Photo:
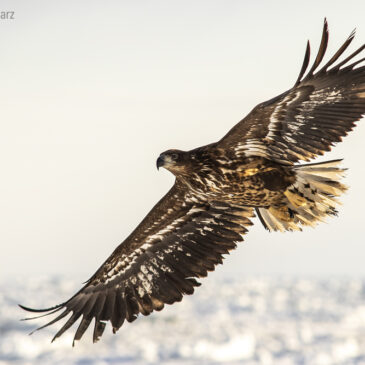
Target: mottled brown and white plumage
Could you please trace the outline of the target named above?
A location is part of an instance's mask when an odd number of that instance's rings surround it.
[[[57,313],[56,318],[39,328],[43,328],[69,316],[66,322],[53,339],[60,336],[81,317],[81,321],[75,333],[74,340],[79,340],[94,319],[93,341],[97,341],[101,336],[109,320],[115,333],[125,321],[132,322],[141,312],[144,316],[182,299],[184,294],[192,294],[196,286],[200,285],[195,278],[206,276],[238,242],[242,241],[255,211],[267,230],[300,230],[302,226],[315,224],[329,215],[336,214],[336,199],[346,188],[339,181],[343,172],[338,166],[339,160],[316,164],[294,165],[299,161],[308,161],[328,150],[352,129],[365,113],[365,66],[360,64],[364,58],[354,62],[353,58],[365,49],[365,44],[342,61],[336,63],[353,39],[354,32],[329,61],[319,69],[326,50],[329,35],[326,20],[319,51],[310,70],[305,74],[309,62],[310,48],[308,43],[302,68],[295,84],[292,88],[278,96],[257,106],[219,141],[187,152],[172,149],[161,154],[157,161],[157,166],[168,168],[176,177],[175,184],[124,242],[118,246],[112,254],[78,292],[66,302],[51,308],[38,310],[22,307],[29,311],[50,314]]]

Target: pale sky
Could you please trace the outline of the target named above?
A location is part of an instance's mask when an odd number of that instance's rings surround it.
[[[15,10],[15,20],[0,20],[0,83],[1,130],[0,137],[1,195],[0,222],[1,243],[0,272],[2,277],[13,275],[74,275],[77,280],[86,280],[132,230],[173,184],[173,176],[165,170],[157,172],[155,162],[159,153],[169,148],[188,150],[218,140],[258,103],[271,98],[291,87],[295,81],[301,66],[307,39],[312,42],[312,49],[317,50],[325,15],[328,20],[330,32],[328,55],[332,55],[356,26],[357,34],[351,50],[365,42],[365,1],[100,1],[1,1],[0,11]],[[348,276],[365,275],[365,257],[363,195],[365,139],[365,120],[361,120],[353,133],[321,160],[345,157],[344,166],[349,168],[345,183],[351,187],[343,199],[338,218],[329,219],[328,223],[297,233],[267,233],[256,218],[245,240],[225,261],[215,275],[343,275]]]

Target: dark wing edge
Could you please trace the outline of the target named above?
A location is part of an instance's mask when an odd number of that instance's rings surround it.
[[[302,67],[297,80],[293,87],[298,86],[302,82],[311,79],[322,74],[325,74],[329,68],[334,65],[334,64],[346,50],[354,39],[356,33],[355,29],[351,32],[349,36],[346,40],[338,50],[324,66],[315,74],[314,73],[317,69],[321,63],[325,55],[327,49],[329,37],[328,26],[327,20],[325,18],[322,34],[321,40],[318,52],[315,60],[311,68],[308,72],[304,78],[303,77],[307,68],[309,64],[310,56],[310,44],[309,40],[308,40],[305,54]],[[341,62],[335,66],[328,70],[333,73],[338,72],[342,66],[346,64],[365,49],[365,44],[364,44],[356,50],[349,56]],[[351,64],[346,67],[346,70],[353,70],[355,66],[365,60],[365,57]]]
[[[356,67],[365,60],[365,57],[353,61],[365,48],[364,44],[343,60],[335,65],[336,61],[342,56],[353,40],[355,35],[355,29],[338,50],[323,67],[317,70],[322,62],[326,52],[328,43],[328,24],[325,18],[319,50],[313,64],[306,74],[310,58],[310,45],[308,41],[302,66],[293,88],[271,99],[256,106],[249,115],[238,123],[216,144],[220,147],[233,149],[238,156],[260,156],[271,159],[284,164],[292,164],[301,160],[308,161],[330,150],[333,145],[338,142],[352,130],[356,121],[360,120],[365,113],[365,66]]]
[[[138,314],[148,315],[155,310],[162,310],[165,304],[181,301],[184,294],[192,294],[195,287],[201,284],[194,279],[207,276],[208,271],[213,271],[216,265],[222,262],[223,256],[236,247],[236,243],[243,240],[242,235],[247,232],[247,226],[251,225],[250,217],[254,215],[252,208],[234,206],[219,202],[201,203],[197,202],[179,203],[181,207],[175,211],[172,219],[166,218],[166,222],[144,236],[145,227],[154,225],[154,218],[162,215],[161,208],[174,210],[173,206],[177,200],[176,189],[172,188],[173,194],[169,193],[155,206],[136,230],[137,234],[133,234],[119,246],[80,291],[64,303],[45,309],[36,309],[20,306],[24,310],[43,314],[32,319],[50,315],[63,310],[57,317],[34,331],[32,333],[55,323],[71,314],[66,322],[53,338],[52,342],[66,331],[82,316],[81,321],[76,331],[73,342],[80,340],[93,319],[94,321],[93,341],[97,342],[103,333],[107,322],[111,322],[114,334],[126,320],[130,322],[135,320]],[[133,245],[139,241],[139,246]],[[139,229],[142,224],[143,230]]]

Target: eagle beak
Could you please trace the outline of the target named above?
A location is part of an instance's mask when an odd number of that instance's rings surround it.
[[[156,164],[158,171],[160,167],[163,167],[164,163],[164,158],[161,156],[159,156],[156,163]]]

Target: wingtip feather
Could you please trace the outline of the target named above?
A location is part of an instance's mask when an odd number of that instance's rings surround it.
[[[328,43],[329,36],[327,19],[325,17],[323,28],[321,40],[318,52],[314,62],[306,77],[307,78],[311,77],[315,71],[322,61],[324,56],[325,55]]]
[[[300,83],[303,76],[308,66],[310,59],[310,41],[308,40],[307,42],[305,54],[300,72],[296,81],[294,87],[298,85]]]
[[[36,309],[24,306],[25,305],[18,304],[19,307],[24,310],[30,312],[39,313],[52,311],[56,309],[60,308],[65,304],[63,303],[61,304],[59,304],[52,307],[41,309]]]

